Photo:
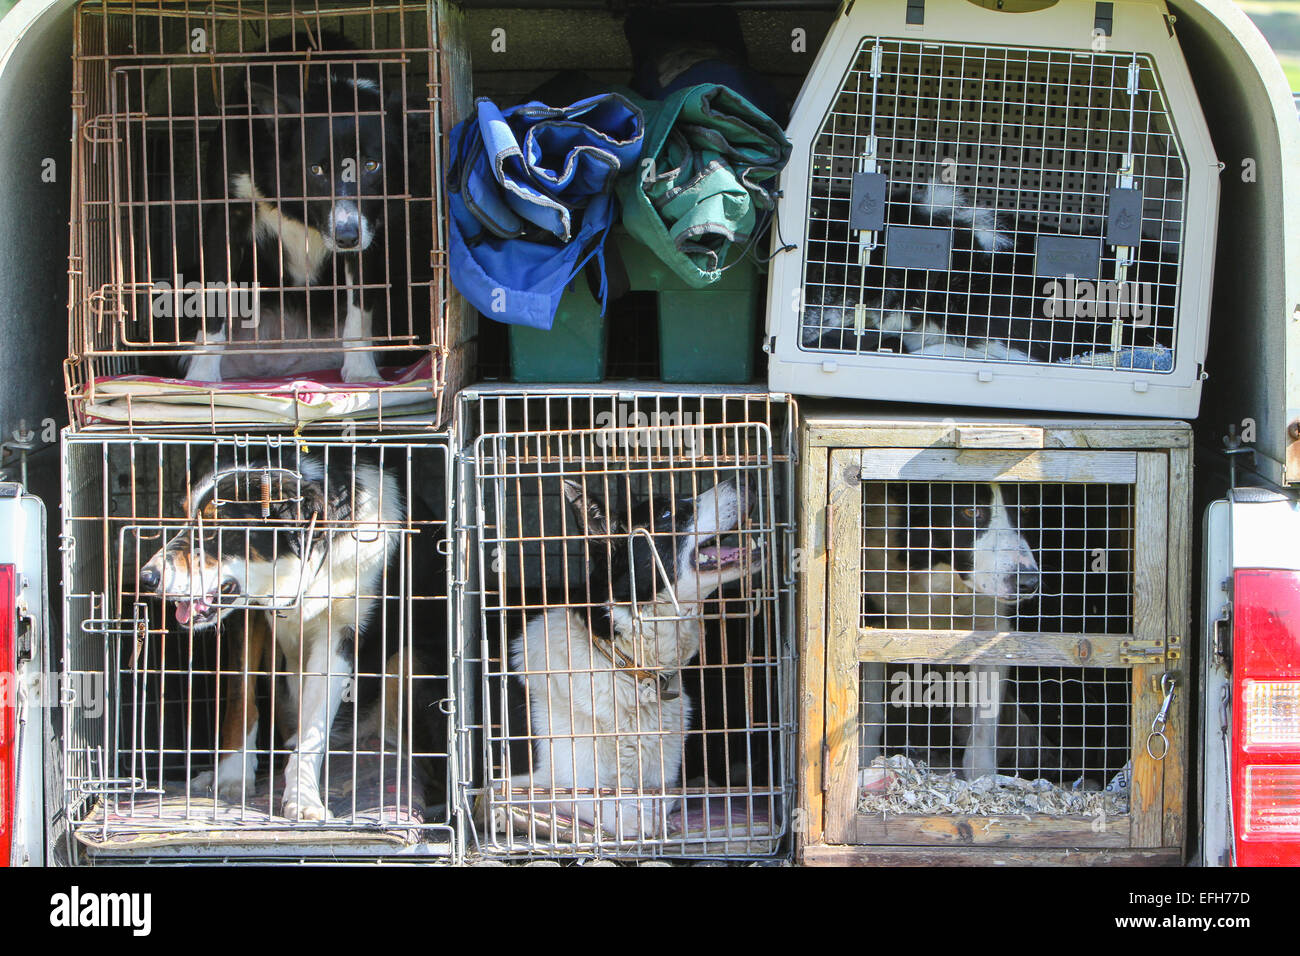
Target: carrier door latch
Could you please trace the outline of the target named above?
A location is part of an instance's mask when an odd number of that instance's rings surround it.
[[[1120,643],[1120,663],[1127,665],[1141,665],[1167,661],[1175,662],[1181,659],[1182,638],[1177,634],[1164,639],[1153,639],[1147,640],[1132,638],[1123,639]]]
[[[1152,722],[1149,734],[1146,740],[1146,750],[1151,759],[1158,761],[1163,760],[1169,749],[1169,742],[1165,732],[1165,728],[1177,685],[1177,675],[1169,672],[1161,676],[1160,690],[1163,695],[1162,705]]]

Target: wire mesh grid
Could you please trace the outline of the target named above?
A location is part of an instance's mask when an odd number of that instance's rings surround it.
[[[449,796],[453,771],[449,645],[449,449],[446,443],[355,443],[288,436],[147,439],[68,434],[64,446],[64,678],[78,693],[77,705],[64,708],[65,801],[78,843],[98,852],[262,847],[264,852],[405,853],[446,857],[454,848]]]
[[[785,835],[791,717],[788,689],[789,591],[789,407],[762,399],[610,395],[599,397],[470,401],[478,423],[492,427],[502,411],[515,429],[483,433],[469,445],[475,538],[467,591],[480,632],[466,637],[480,675],[482,786],[473,809],[486,853],[561,855],[763,857],[777,852]]]
[[[863,626],[957,630],[1011,630],[1053,633],[1132,633],[1134,486],[1103,483],[1004,483],[899,481],[862,484],[861,617]]]
[[[287,375],[338,375],[340,384],[390,388],[375,400],[397,409],[439,388],[448,335],[440,161],[442,89],[436,6],[403,2],[356,4],[147,3],[82,0],[75,28],[73,223],[70,256],[70,400],[94,400],[97,380],[134,371],[201,384],[235,380],[275,382]]]
[[[860,809],[865,812],[994,814],[998,813],[1113,814],[1127,812],[1129,766],[1132,743],[1131,720],[1132,678],[1127,668],[1016,667],[1004,668],[927,664],[860,666],[859,748]]]
[[[1152,348],[1151,371],[1170,371],[1176,338],[1186,179],[1183,156],[1151,57],[1145,55],[865,38],[811,146],[800,341],[804,349],[1036,363],[1083,362],[1093,366],[1135,367],[1124,349]]]
[[[1080,483],[876,482],[862,485],[861,626],[883,629],[900,638],[940,631],[1059,634],[1131,634],[1134,629],[1134,485]],[[1129,761],[1131,678],[1127,668],[1006,667],[868,663],[860,671],[860,775],[862,806],[866,811],[996,813],[1113,814],[1127,811],[1126,765]]]

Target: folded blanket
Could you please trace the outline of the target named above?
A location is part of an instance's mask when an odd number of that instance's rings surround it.
[[[602,93],[562,108],[534,102],[503,110],[485,98],[476,102],[476,114],[453,127],[450,134],[451,165],[448,172],[450,277],[456,288],[485,316],[504,322],[549,330],[564,290],[594,254],[603,271],[602,247],[616,212],[612,194],[614,179],[634,166],[642,146],[644,119],[641,110],[618,93]]]
[[[1063,364],[1159,372],[1170,372],[1173,367],[1173,351],[1161,346],[1141,347],[1128,346],[1115,351],[1096,351],[1059,360],[1056,364]]]
[[[432,357],[427,357],[407,368],[380,370],[385,380],[382,385],[343,383],[338,371],[320,371],[311,377],[205,383],[142,375],[124,375],[96,379],[83,411],[89,423],[178,424],[215,424],[264,423],[270,425],[295,424],[332,419],[369,419],[380,415],[416,414],[436,408]]]
[[[644,149],[634,175],[621,176],[617,190],[623,206],[623,222],[630,233],[648,246],[691,287],[702,288],[718,280],[728,261],[744,253],[746,243],[763,232],[775,206],[777,177],[790,157],[791,145],[778,124],[737,92],[717,84],[703,84],[676,91],[661,102],[637,100],[648,118]]]

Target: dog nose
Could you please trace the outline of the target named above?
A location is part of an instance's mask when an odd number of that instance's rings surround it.
[[[360,236],[359,224],[356,219],[346,219],[336,220],[334,227],[334,239],[337,246],[344,248],[350,248],[358,244]]]
[[[1030,596],[1037,593],[1040,587],[1040,575],[1035,572],[1022,572],[1017,575],[1017,586],[1019,593],[1023,596]]]
[[[161,580],[161,575],[156,569],[147,566],[139,572],[139,584],[142,591],[153,592],[157,591]]]

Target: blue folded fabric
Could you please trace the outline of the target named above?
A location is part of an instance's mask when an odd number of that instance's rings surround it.
[[[1161,346],[1141,347],[1123,347],[1117,351],[1097,351],[1060,360],[1056,364],[1064,364],[1159,372],[1167,372],[1173,369],[1173,351]]]
[[[604,93],[561,108],[534,102],[503,110],[484,97],[476,102],[475,114],[453,128],[450,135],[451,166],[448,172],[450,267],[451,282],[482,314],[499,321],[549,330],[564,290],[594,255],[600,264],[602,309],[606,287],[602,246],[616,213],[612,184],[623,171],[633,168],[640,155],[644,136],[644,116],[640,108],[618,93]]]

